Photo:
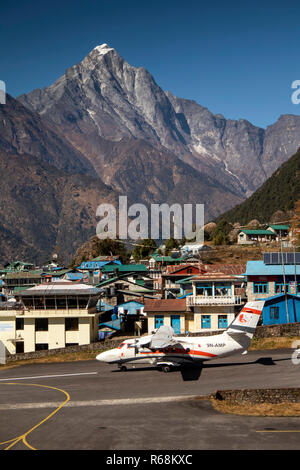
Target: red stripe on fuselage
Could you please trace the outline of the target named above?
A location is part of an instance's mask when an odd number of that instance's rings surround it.
[[[183,355],[193,355],[211,357],[217,357],[217,355],[211,353],[200,351],[195,350],[191,350],[188,352],[184,349],[174,349],[170,350],[166,350],[147,352],[140,352],[140,354],[148,355],[161,354],[165,354],[169,356],[173,354],[174,355],[182,354]]]

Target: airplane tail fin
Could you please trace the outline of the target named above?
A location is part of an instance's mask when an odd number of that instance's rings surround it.
[[[227,334],[237,341],[244,344],[245,351],[249,346],[255,332],[265,301],[254,301],[252,302],[247,302],[242,310],[231,324],[226,331]]]

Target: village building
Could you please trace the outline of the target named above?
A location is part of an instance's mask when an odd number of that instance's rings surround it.
[[[175,298],[180,295],[180,286],[177,282],[188,277],[191,277],[204,272],[202,265],[198,261],[198,265],[183,264],[176,266],[167,266],[166,270],[162,273],[161,292],[163,298]]]
[[[276,240],[276,233],[272,230],[252,230],[244,229],[239,232],[237,239],[238,244],[247,244],[262,243],[271,242]]]
[[[118,257],[99,256],[99,257],[93,259],[89,261],[84,261],[77,267],[78,271],[82,272],[87,280],[88,283],[94,285],[100,282],[102,278],[102,268],[108,265],[117,267],[122,264]]]
[[[280,241],[281,239],[285,239],[289,236],[290,226],[288,225],[270,225],[267,230],[274,232],[276,236],[276,241]]]
[[[244,277],[240,275],[225,274],[216,272],[217,273],[207,273],[193,277],[191,280],[192,286],[192,293],[186,296],[186,304],[193,312],[194,320],[191,332],[216,331],[226,329],[231,324],[234,319],[236,314],[245,302],[245,300],[241,294],[241,287],[244,281]]]
[[[11,295],[12,296],[23,290],[34,286],[43,282],[42,270],[29,270],[31,271],[19,270],[21,271],[9,272],[6,273],[3,279],[3,288],[4,292],[7,296]]]
[[[184,334],[187,330],[189,326],[188,322],[189,320],[189,312],[187,308],[185,299],[180,300],[178,299],[145,299],[144,310],[148,320],[148,333],[151,334],[151,332],[163,325],[171,326],[174,330],[174,334]]]
[[[81,345],[88,344],[96,340],[98,334],[99,312],[97,312],[97,304],[100,293],[100,289],[84,284],[76,284],[70,281],[57,281],[57,282],[41,284],[20,292],[17,298],[18,302],[9,308],[0,309],[0,340],[4,342],[7,349],[10,353],[31,352],[40,350],[61,348],[71,345]]]
[[[247,297],[249,301],[271,297],[277,294],[287,293],[296,295],[300,295],[300,264],[293,264],[292,262],[289,264],[268,264],[266,260],[252,261],[248,261],[246,271],[245,273],[247,281]],[[293,254],[291,254],[291,262],[293,258]]]
[[[262,313],[262,325],[277,325],[291,323],[300,322],[300,296],[292,295],[294,294],[281,294],[269,297],[265,299],[265,302]]]

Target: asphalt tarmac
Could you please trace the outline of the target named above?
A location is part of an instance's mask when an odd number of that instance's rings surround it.
[[[225,450],[250,449],[279,450],[300,448],[300,418],[245,417],[218,413],[207,400],[200,398],[218,390],[241,388],[300,387],[300,366],[292,363],[290,350],[251,352],[247,355],[209,361],[200,369],[175,370],[166,374],[150,366],[136,367],[121,373],[116,367],[94,361],[28,365],[0,371],[0,449],[77,450]]]

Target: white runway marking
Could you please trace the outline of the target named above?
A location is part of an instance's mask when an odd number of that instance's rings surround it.
[[[0,382],[5,381],[25,380],[29,379],[31,380],[33,379],[50,378],[67,377],[72,376],[91,375],[95,375],[99,373],[97,372],[91,372],[87,373],[83,373],[69,374],[53,375],[49,375],[28,377],[14,377],[2,379],[0,379]]]
[[[162,403],[175,402],[194,400],[201,397],[193,395],[188,395],[186,396],[156,397],[134,398],[112,399],[101,400],[87,401],[70,401],[63,407],[104,406],[117,406],[121,405],[142,404]],[[8,404],[4,404],[0,405],[0,410],[15,410],[26,409],[45,408],[49,408],[56,407],[60,404],[57,402],[46,402],[44,403],[28,403]]]

